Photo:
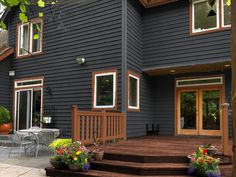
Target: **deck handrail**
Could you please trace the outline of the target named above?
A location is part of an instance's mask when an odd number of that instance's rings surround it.
[[[125,113],[115,112],[108,112],[104,110],[100,111],[85,111],[79,110],[77,106],[72,106],[72,140],[75,141],[81,141],[83,145],[84,144],[90,144],[94,142],[95,141],[100,141],[104,143],[111,140],[116,139],[126,139],[126,118]]]

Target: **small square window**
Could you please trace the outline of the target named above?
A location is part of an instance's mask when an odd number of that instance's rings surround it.
[[[216,29],[219,27],[219,1],[217,0],[215,4],[211,7],[208,1],[206,0],[194,0],[192,4],[192,26],[193,24],[192,28],[194,33],[196,32],[200,32],[205,31]],[[209,16],[209,14],[211,10],[212,10],[217,14],[213,16]]]
[[[140,96],[139,90],[140,84],[140,80],[139,76],[135,74],[129,73],[128,76],[128,109],[131,110],[139,110],[140,108],[140,103],[139,96],[140,98],[139,94]]]
[[[93,96],[94,100],[93,107],[96,108],[115,108],[116,104],[116,72],[103,72],[105,73],[100,73],[94,74],[94,92]]]

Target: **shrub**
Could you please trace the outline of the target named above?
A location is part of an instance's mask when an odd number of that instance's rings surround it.
[[[54,141],[49,145],[49,148],[54,151],[58,150],[57,149],[65,147],[72,143],[72,139],[58,139]]]
[[[2,124],[11,122],[10,113],[8,110],[9,109],[4,108],[6,107],[0,106],[0,124]]]

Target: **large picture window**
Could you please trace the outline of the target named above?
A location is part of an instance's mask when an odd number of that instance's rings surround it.
[[[93,108],[115,108],[116,106],[116,79],[117,75],[116,71],[109,71],[107,72],[94,73],[93,76]]]
[[[140,83],[140,77],[138,75],[131,72],[128,72],[128,110],[139,110],[140,108],[140,98],[139,100],[140,95],[139,91]]]
[[[191,32],[194,33],[199,33],[203,32],[219,30],[225,27],[231,26],[230,25],[230,4],[228,0],[216,0],[215,3],[211,4],[210,5],[210,1],[206,0],[192,0],[191,9],[191,17],[192,19],[190,20],[191,24]]]
[[[17,52],[17,57],[20,57],[30,55],[37,54],[42,52],[42,31],[43,25],[42,19],[37,19],[39,18],[31,20],[30,19],[29,23],[18,25],[18,33]]]

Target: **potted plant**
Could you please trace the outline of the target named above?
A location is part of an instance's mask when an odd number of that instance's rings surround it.
[[[0,107],[0,134],[8,134],[10,132],[11,128],[11,123],[10,112],[5,107],[1,106]]]
[[[187,157],[191,158],[190,159],[190,164],[188,172],[191,175],[195,175],[201,177],[220,177],[220,173],[219,164],[220,160],[212,157],[207,154],[207,149],[200,146],[197,151]]]
[[[85,148],[85,147],[81,145],[81,142],[77,141],[78,142],[74,142],[69,145],[63,150],[62,161],[66,164],[67,164],[70,170],[77,171],[88,171],[90,167],[89,158],[90,160],[89,150]]]
[[[58,139],[54,141],[49,145],[49,148],[54,152],[54,156],[50,159],[50,163],[54,168],[59,169],[66,168],[66,164],[62,161],[63,156],[67,146],[72,143],[72,140],[70,139]]]
[[[101,161],[103,159],[104,153],[103,143],[98,141],[99,142],[94,142],[93,144],[92,151],[91,149],[93,156],[94,160],[97,161]]]
[[[201,147],[206,149],[208,154],[210,155],[214,155],[217,154],[218,150],[216,147],[210,144],[206,144],[202,146]]]

